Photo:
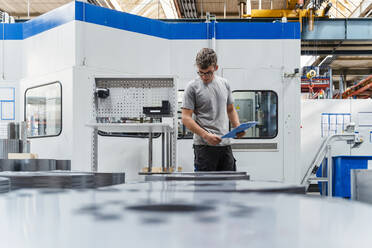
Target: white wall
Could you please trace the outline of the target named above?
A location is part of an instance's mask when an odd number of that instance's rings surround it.
[[[9,120],[11,121],[20,121],[19,114],[19,108],[20,104],[19,100],[19,81],[22,76],[21,72],[23,55],[22,57],[22,41],[18,40],[0,40],[0,87],[10,87],[15,89],[15,120]],[[0,122],[5,123],[10,121],[8,120],[0,120]],[[10,107],[9,111],[13,111]]]
[[[127,31],[102,26],[78,21],[76,21],[77,53],[77,65],[84,65],[93,68],[108,70],[112,70],[124,73],[147,74],[160,75],[169,74],[170,70],[170,41],[165,39],[155,37]]]
[[[69,23],[62,25],[30,37],[24,40],[23,39],[22,48],[22,78],[40,77],[52,72],[57,72],[65,69],[70,68],[76,64],[76,55],[75,22],[69,22]]]

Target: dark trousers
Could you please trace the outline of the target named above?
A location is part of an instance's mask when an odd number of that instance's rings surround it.
[[[198,145],[194,145],[194,161],[195,171],[236,171],[236,166],[235,159],[232,152],[231,146],[216,146]]]

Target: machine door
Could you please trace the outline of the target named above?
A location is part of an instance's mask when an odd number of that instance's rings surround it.
[[[232,144],[234,155],[237,161],[237,169],[243,171],[247,171],[253,180],[273,180],[282,181],[284,168],[283,163],[283,133],[281,129],[282,122],[281,113],[283,113],[282,88],[281,76],[279,70],[267,69],[252,70],[243,68],[223,68],[222,72],[222,76],[227,79],[233,91],[234,103],[237,112],[241,123],[251,121],[255,121],[258,123],[255,127],[248,130],[242,139],[233,139]]]

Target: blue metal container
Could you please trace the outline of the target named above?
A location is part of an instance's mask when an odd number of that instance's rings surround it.
[[[350,185],[350,169],[368,169],[368,160],[372,160],[372,156],[334,156],[333,159],[333,190],[332,195],[338,197],[350,198],[351,194]],[[321,165],[317,172],[317,177],[321,177],[322,165]],[[319,183],[319,189],[321,193],[321,183]],[[327,159],[325,159],[325,166],[327,166]],[[327,188],[327,183],[325,183],[325,184]]]

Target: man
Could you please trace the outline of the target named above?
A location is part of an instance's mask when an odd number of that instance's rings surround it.
[[[196,65],[198,69],[199,77],[191,81],[186,88],[183,101],[182,112],[182,122],[190,131],[194,133],[194,157],[195,171],[236,171],[235,160],[232,153],[229,139],[221,139],[221,136],[225,134],[229,131],[229,119],[234,128],[240,125],[239,119],[234,107],[232,93],[229,85],[225,79],[214,74],[218,69],[217,60],[217,56],[213,49],[204,48],[198,52],[196,59]],[[238,139],[246,133],[242,132],[237,135]]]

